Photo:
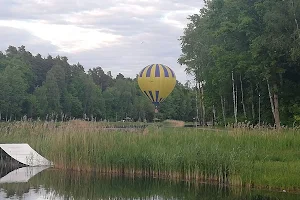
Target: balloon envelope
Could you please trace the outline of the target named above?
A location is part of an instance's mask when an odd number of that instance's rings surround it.
[[[151,64],[142,69],[138,76],[138,82],[139,86],[142,91],[152,102],[156,107],[167,98],[167,97],[173,90],[176,84],[176,78],[175,74],[168,66],[161,64]]]

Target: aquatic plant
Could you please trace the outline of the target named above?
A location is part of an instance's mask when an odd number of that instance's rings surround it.
[[[177,128],[150,126],[145,129],[133,129],[133,131],[126,131],[104,128],[101,123],[93,122],[80,122],[80,124],[72,122],[59,123],[51,122],[18,122],[0,125],[0,143],[15,142],[26,142],[43,155],[54,162],[57,168],[82,171],[90,171],[98,173],[108,173],[117,175],[158,177],[173,180],[183,180],[193,182],[199,182],[203,181],[240,186],[285,190],[300,190],[300,182],[298,178],[300,172],[300,160],[299,153],[300,139],[298,130],[284,130],[280,132],[268,129],[252,130],[241,129],[214,131],[191,128]]]

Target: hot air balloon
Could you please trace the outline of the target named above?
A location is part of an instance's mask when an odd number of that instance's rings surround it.
[[[138,84],[141,90],[151,101],[155,106],[155,110],[157,113],[157,109],[160,103],[164,101],[173,90],[175,86],[176,82],[176,78],[175,74],[168,66],[161,64],[152,64],[147,66],[142,69],[138,76]]]

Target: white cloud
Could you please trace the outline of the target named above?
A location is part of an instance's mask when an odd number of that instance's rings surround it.
[[[89,0],[0,0],[1,4],[0,9],[0,31],[6,31],[12,34],[8,43],[19,46],[26,44],[26,49],[33,52],[50,53],[58,53],[69,58],[70,63],[75,63],[80,62],[87,70],[92,67],[101,66],[106,71],[110,71],[116,75],[120,72],[126,76],[133,77],[139,72],[142,67],[152,63],[162,63],[171,67],[176,73],[178,80],[183,82],[187,79],[184,71],[184,67],[180,67],[177,60],[181,53],[179,38],[183,33],[183,29],[188,22],[187,17],[198,12],[203,5],[203,1],[195,0],[114,0],[107,1]],[[4,37],[0,37],[0,51],[6,50],[8,42]]]
[[[195,8],[191,10],[181,10],[171,11],[165,14],[163,18],[160,20],[165,23],[176,27],[182,29],[187,26],[188,21],[187,19],[188,15],[191,15],[198,12],[198,10],[199,9]]]
[[[116,44],[116,42],[120,41],[121,37],[122,36],[104,32],[100,29],[94,28],[84,28],[73,25],[67,25],[51,24],[41,21],[29,21],[4,20],[0,20],[0,26],[5,26],[25,30],[29,32],[33,35],[47,41],[52,44],[58,47],[59,51],[72,53],[73,52],[77,52],[106,47],[110,45]]]
[[[118,3],[120,4],[106,8],[96,8],[88,10],[81,11],[68,13],[69,14],[63,14],[62,16],[65,21],[76,24],[92,24],[96,23],[104,17],[107,19],[110,17],[116,18],[119,16],[124,16],[129,19],[131,18],[133,19],[137,19],[141,21],[144,21],[143,17],[153,14],[158,11],[157,10],[154,6],[146,6],[138,5],[123,3]]]

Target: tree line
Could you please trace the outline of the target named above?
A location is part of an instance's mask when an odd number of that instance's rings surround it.
[[[120,73],[114,78],[109,70],[106,74],[101,67],[96,67],[85,71],[83,66],[79,63],[75,64],[69,64],[67,56],[59,56],[53,57],[50,55],[44,58],[40,54],[34,55],[25,49],[25,46],[15,47],[10,45],[5,52],[0,52],[0,120],[10,121],[23,119],[58,120],[78,119],[104,121],[120,121],[127,117],[131,118],[134,121],[152,121],[155,116],[161,120],[168,119],[175,119],[187,121],[192,121],[196,114],[195,107],[195,93],[193,89],[189,87],[178,82],[173,92],[160,107],[160,113],[155,115],[154,110],[154,106],[140,90],[138,86],[137,79],[126,78]]]
[[[206,120],[212,116],[222,123],[248,121],[255,124],[270,123],[279,128],[282,124],[289,125],[297,123],[300,119],[300,31],[299,27],[300,19],[300,1],[295,0],[205,0],[205,5],[198,14],[188,16],[190,21],[185,29],[184,34],[180,37],[182,53],[178,60],[179,64],[186,65],[186,72],[193,75],[198,84],[200,115],[201,120]]]
[[[184,34],[180,37],[182,53],[177,62],[186,67],[186,72],[195,77],[196,87],[178,82],[172,93],[161,105],[158,114],[154,114],[154,107],[139,89],[136,78],[126,78],[120,73],[114,78],[109,70],[106,74],[100,66],[85,71],[81,63],[69,64],[67,56],[59,56],[53,57],[49,55],[44,58],[39,54],[33,55],[22,46],[18,47],[9,46],[5,52],[0,52],[0,120],[17,120],[25,117],[35,119],[55,119],[59,120],[75,118],[116,121],[129,117],[136,121],[152,121],[154,117],[165,119],[173,119],[191,121],[196,117],[203,125],[210,120],[222,124],[244,122],[255,124],[269,123],[278,127],[282,125],[292,125],[300,121],[300,33],[299,25],[300,21],[300,0],[205,0],[205,5],[198,14],[189,16],[190,21],[185,29]]]

